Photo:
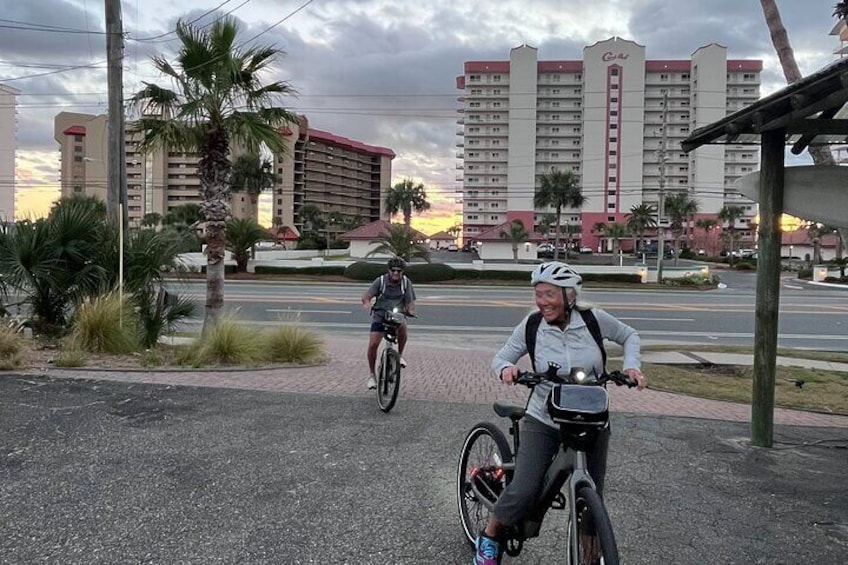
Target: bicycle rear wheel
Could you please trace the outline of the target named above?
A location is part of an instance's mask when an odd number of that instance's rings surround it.
[[[380,409],[384,412],[388,412],[392,409],[396,402],[400,386],[401,374],[400,357],[398,352],[393,347],[386,347],[383,352],[377,384],[377,398]]]
[[[459,515],[464,536],[472,547],[478,534],[485,526],[491,514],[490,509],[511,479],[511,474],[504,471],[503,464],[511,462],[513,457],[508,441],[501,430],[492,423],[482,422],[475,425],[467,435],[462,447],[457,474],[457,499]],[[481,497],[486,499],[485,504]]]
[[[576,519],[576,531],[572,531],[574,528],[569,515],[569,533],[568,564],[573,565],[619,565],[619,556],[612,525],[602,499],[598,493],[592,488],[584,485],[578,489],[575,501]],[[571,545],[572,540],[577,540],[577,552],[578,560],[574,561]]]

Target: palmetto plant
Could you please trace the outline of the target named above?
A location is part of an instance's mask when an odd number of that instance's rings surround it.
[[[76,196],[61,199],[55,204],[47,218],[30,221],[18,221],[8,233],[0,236],[0,269],[5,287],[20,296],[29,305],[32,322],[37,331],[54,334],[61,332],[74,305],[86,298],[111,287],[117,282],[117,231],[107,222],[105,203],[91,197]]]
[[[252,249],[259,242],[270,238],[268,231],[257,223],[253,218],[230,219],[226,225],[227,245],[227,249],[231,251],[236,262],[236,272],[246,272]]]
[[[620,241],[632,234],[631,233],[626,224],[614,222],[607,224],[604,230],[604,236],[612,240],[612,260],[614,265],[620,246]]]
[[[142,116],[131,129],[141,134],[140,150],[144,152],[160,148],[174,148],[198,152],[200,156],[198,168],[202,192],[201,217],[205,224],[207,247],[207,289],[204,331],[219,319],[224,301],[224,260],[226,239],[225,228],[229,213],[231,163],[230,158],[231,143],[244,148],[250,153],[257,153],[263,144],[274,153],[284,153],[285,144],[277,128],[296,121],[294,114],[274,105],[281,96],[293,92],[288,83],[278,82],[263,85],[259,79],[280,52],[276,48],[255,45],[247,47],[236,42],[239,28],[234,18],[224,17],[206,28],[179,21],[176,27],[179,50],[173,63],[161,56],[153,57],[153,66],[175,85],[175,90],[148,83],[145,88],[133,97],[134,106],[141,110]]]
[[[430,209],[430,204],[427,200],[426,190],[423,184],[415,184],[412,179],[406,179],[391,187],[386,195],[385,204],[386,208],[391,215],[399,213],[403,215],[404,223],[409,229],[411,226],[411,217],[413,212],[420,213]]]
[[[372,242],[379,245],[366,255],[370,256],[379,254],[396,256],[408,261],[414,258],[420,258],[429,263],[430,261],[429,249],[426,244],[415,240],[415,236],[411,229],[403,224],[391,224],[383,234],[376,240]]]
[[[586,197],[582,195],[578,177],[573,171],[561,171],[553,168],[551,172],[540,176],[540,186],[534,197],[534,206],[538,208],[551,207],[555,208],[556,227],[563,225],[561,220],[563,208],[581,208],[585,202]],[[560,230],[556,229],[555,237],[554,260],[558,258],[560,235]]]
[[[527,241],[530,235],[525,228],[523,222],[517,219],[512,221],[506,229],[501,231],[499,236],[507,241],[511,244],[514,262],[518,263],[518,255],[519,245]]]

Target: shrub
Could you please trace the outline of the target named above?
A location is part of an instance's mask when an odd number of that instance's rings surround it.
[[[185,359],[191,360],[190,364],[227,364],[254,365],[262,361],[266,346],[263,337],[259,331],[244,325],[231,317],[223,317],[214,327],[211,331],[192,346],[196,351],[188,351]]]
[[[66,340],[64,349],[86,352],[119,354],[128,353],[139,349],[139,343],[135,317],[126,300],[122,301],[116,292],[111,292],[86,300],[77,308],[71,322],[71,330]]]
[[[798,269],[797,278],[807,280],[811,280],[813,276],[813,270],[812,266],[805,266]]]
[[[268,331],[266,335],[267,351],[267,358],[272,361],[288,363],[309,363],[317,361],[324,357],[324,343],[316,334],[302,329],[295,325],[284,325]]]
[[[668,286],[685,287],[711,287],[717,285],[720,281],[718,274],[710,273],[709,275],[695,274],[680,278],[664,278],[662,283]]]
[[[324,275],[343,276],[345,272],[345,267],[339,266],[314,266],[298,268],[299,267],[269,266],[257,265],[255,268],[255,274],[293,274],[316,275]]]
[[[368,281],[372,281],[386,272],[386,262],[375,263],[362,261],[358,261],[348,266],[344,271],[344,276],[353,280]]]
[[[448,265],[441,263],[431,263],[427,264],[412,264],[407,267],[406,273],[410,280],[416,283],[424,283],[451,280],[455,278],[456,271]]]
[[[4,326],[0,326],[0,370],[11,370],[19,368],[23,365],[28,348],[26,341],[22,335]]]

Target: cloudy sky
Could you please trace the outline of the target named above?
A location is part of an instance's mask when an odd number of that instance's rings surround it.
[[[299,93],[284,102],[293,110],[307,115],[313,127],[394,150],[393,181],[408,177],[424,183],[434,207],[428,221],[419,221],[425,232],[452,224],[457,211],[456,150],[456,78],[468,60],[507,60],[511,48],[525,43],[539,48],[539,60],[580,60],[584,46],[616,35],[645,45],[648,59],[686,59],[699,47],[714,41],[727,47],[729,58],[763,59],[763,95],[778,89],[783,81],[758,0],[501,0],[495,1],[391,0],[124,0],[122,7],[125,34],[124,92],[127,98],[147,81],[160,82],[148,63],[152,54],[172,55],[177,45],[172,32],[178,18],[204,23],[227,12],[242,23],[242,39],[278,47],[284,51],[270,80],[287,80]],[[53,117],[60,111],[107,113],[107,90],[103,0],[0,0],[0,82],[20,89],[17,159],[18,217],[43,213],[58,194],[58,149],[53,137]],[[835,22],[831,15],[835,0],[776,0],[802,72],[807,75],[833,60],[837,39],[829,34]]]

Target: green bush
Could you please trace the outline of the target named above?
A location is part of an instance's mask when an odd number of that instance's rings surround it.
[[[749,260],[745,260],[738,263],[733,266],[734,270],[747,271],[756,270],[756,263]]]
[[[812,266],[805,266],[798,269],[797,278],[805,280],[811,280],[813,275],[813,270]]]
[[[712,287],[716,285],[721,281],[717,274],[712,273],[708,275],[694,274],[693,275],[681,278],[665,278],[662,283],[668,286],[687,287]]]
[[[344,276],[353,280],[368,281],[372,281],[387,271],[386,262],[374,263],[375,262],[358,261],[348,266],[344,271]]]
[[[255,268],[255,274],[285,274],[323,275],[343,276],[345,273],[345,267],[339,266],[312,266],[299,268],[297,267],[273,266],[265,266],[257,265]]]
[[[410,280],[416,283],[424,283],[453,280],[455,277],[456,271],[448,265],[441,263],[431,263],[427,264],[412,264],[407,267],[406,273]]]
[[[470,269],[468,270],[455,270],[455,278],[458,280],[476,280],[527,281],[529,284],[530,276],[530,272],[501,270],[478,270]]]

